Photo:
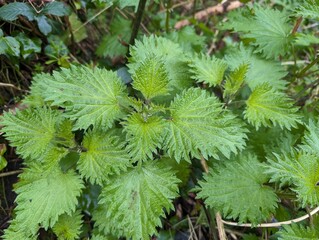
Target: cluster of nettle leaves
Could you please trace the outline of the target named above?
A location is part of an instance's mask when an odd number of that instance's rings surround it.
[[[250,15],[235,15],[231,28],[254,40],[247,46],[241,45],[221,59],[194,53],[165,38],[151,36],[137,42],[130,50],[131,57],[127,66],[133,81],[128,87],[115,72],[103,69],[76,66],[49,74],[40,74],[35,77],[31,89],[31,94],[24,99],[29,108],[6,113],[1,120],[6,137],[25,160],[25,168],[14,188],[17,193],[15,215],[10,226],[5,232],[4,239],[36,239],[39,228],[50,229],[61,239],[75,239],[80,236],[82,220],[81,211],[85,210],[86,205],[78,201],[94,186],[100,186],[101,190],[96,208],[90,213],[94,222],[93,239],[108,239],[109,235],[137,239],[147,239],[157,232],[156,228],[161,225],[161,218],[174,207],[172,202],[178,195],[180,181],[175,175],[184,168],[181,164],[203,158],[214,164],[199,182],[196,190],[198,198],[202,198],[208,206],[221,211],[225,218],[256,224],[266,221],[275,213],[280,201],[278,191],[292,191],[301,207],[316,206],[319,200],[319,127],[316,120],[305,120],[286,93],[287,82],[281,79],[286,75],[285,69],[273,58],[286,53],[294,37],[290,33],[293,26],[288,23],[285,13],[256,6]],[[282,228],[280,236],[286,239],[293,236],[315,236],[317,229],[293,227]],[[250,22],[242,27],[244,20]]]

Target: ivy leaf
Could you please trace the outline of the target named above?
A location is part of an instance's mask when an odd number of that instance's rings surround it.
[[[165,38],[161,37],[156,37],[152,34],[149,38],[144,36],[142,41],[136,41],[134,46],[130,47],[130,52],[131,58],[129,59],[130,63],[128,64],[131,73],[134,73],[139,67],[149,56],[153,56],[162,60],[165,65],[165,69],[167,70],[169,79],[170,79],[169,83],[168,88],[174,90],[178,92],[183,90],[188,87],[192,86],[193,82],[189,75],[188,58],[183,51],[181,47],[177,44]]]
[[[245,81],[253,91],[258,85],[265,83],[269,83],[273,88],[278,90],[282,90],[286,88],[287,82],[282,79],[287,73],[284,68],[279,62],[266,60],[259,57],[258,55],[254,54],[251,48],[246,48],[242,45],[240,45],[239,49],[232,52],[226,55],[225,60],[233,71],[237,68],[244,64],[248,64],[249,68],[247,71]]]
[[[205,157],[212,156],[218,158],[219,151],[228,158],[231,152],[236,153],[245,146],[246,131],[243,127],[242,123],[229,112],[222,108],[221,104],[216,97],[211,96],[208,92],[197,88],[191,88],[176,96],[170,107],[170,117],[167,121],[167,126],[164,139],[164,148],[170,157],[175,158],[178,162],[183,159],[190,162],[190,156],[199,158],[202,153]]]
[[[58,111],[45,108],[35,108],[37,109],[16,110],[16,114],[11,113],[7,112],[3,116],[0,123],[4,125],[3,130],[5,133],[6,138],[11,142],[11,146],[17,147],[16,152],[25,158],[43,159],[43,157],[53,146],[52,142],[55,136],[56,130],[56,125],[60,116]]]
[[[242,64],[228,75],[226,79],[226,81],[224,85],[224,96],[230,95],[234,95],[240,88],[244,82],[247,72],[249,68],[247,64]]]
[[[53,227],[53,231],[56,236],[60,239],[67,240],[72,240],[79,239],[79,236],[81,232],[82,220],[81,221],[82,216],[80,212],[81,211],[77,211],[70,215],[66,214],[61,215],[58,220]]]
[[[128,141],[127,149],[134,160],[139,161],[145,161],[149,159],[153,159],[153,153],[157,153],[157,148],[160,148],[163,140],[164,122],[160,117],[154,116],[147,116],[143,117],[143,114],[137,113],[133,113],[127,120],[124,124],[124,131],[127,133],[126,138],[127,143]]]
[[[319,156],[319,130],[318,123],[315,124],[314,121],[310,120],[308,125],[305,127],[307,127],[307,131],[305,133],[304,137],[302,141],[302,145],[299,145],[300,149],[308,153],[318,154]]]
[[[157,96],[162,95],[167,95],[169,91],[168,86],[169,81],[168,74],[165,67],[164,63],[159,59],[153,56],[151,56],[145,60],[134,72],[133,77],[132,75],[133,81],[133,88],[140,91],[146,99],[150,99]]]
[[[200,56],[202,57],[198,57],[191,63],[189,65],[191,68],[190,72],[193,74],[192,77],[194,79],[198,81],[196,82],[203,82],[209,85],[210,86],[214,86],[218,85],[222,82],[225,70],[226,70],[228,66],[226,62],[220,59],[214,57],[204,56]]]
[[[178,195],[178,185],[179,180],[175,177],[173,172],[168,169],[165,165],[153,161],[149,161],[142,167],[138,166],[113,178],[110,184],[103,189],[101,194],[99,203],[101,208],[94,217],[99,230],[105,234],[111,233],[128,238],[137,239],[147,239],[152,235],[157,233],[156,227],[162,225],[160,217],[165,216],[164,208],[167,211],[173,208],[172,200]]]
[[[301,3],[303,4],[299,4],[295,11],[296,11],[297,15],[304,16],[302,17],[313,19],[318,19],[319,17],[319,0],[306,0]]]
[[[83,186],[82,180],[80,178],[74,171],[70,171],[64,174],[58,167],[49,168],[48,170],[44,171],[43,167],[39,167],[35,168],[27,168],[24,173],[20,174],[21,179],[15,190],[18,195],[16,199],[17,206],[16,209],[17,214],[16,219],[20,224],[20,228],[25,229],[35,229],[40,224],[43,228],[47,229],[54,226],[54,225],[58,220],[59,216],[65,213],[70,215],[74,212],[77,204],[77,198],[81,193]]]
[[[228,218],[239,218],[239,222],[244,222],[249,221],[255,224],[259,223],[267,219],[270,214],[274,212],[277,206],[278,198],[272,188],[265,185],[268,181],[267,175],[263,173],[261,165],[256,157],[251,155],[242,155],[236,160],[232,161],[228,161],[224,164],[226,165],[220,164],[212,169],[210,169],[210,173],[205,175],[203,180],[199,182],[200,187],[200,191],[197,196],[199,198],[205,199],[205,203],[210,207],[219,209]]]
[[[93,129],[95,130],[90,130],[85,134],[82,145],[85,149],[85,151],[81,153],[80,158],[78,162],[77,168],[80,172],[83,177],[88,180],[93,184],[97,183],[97,184],[101,185],[113,174],[119,174],[121,170],[125,171],[128,165],[130,165],[130,159],[127,153],[121,147],[118,140],[108,132],[104,132],[99,129]]]
[[[304,153],[298,153],[294,152],[291,154],[287,154],[285,153],[281,155],[275,154],[275,159],[269,159],[269,164],[267,167],[266,173],[270,174],[271,178],[271,182],[278,182],[282,185],[288,184],[295,186],[291,189],[297,194],[298,201],[299,200],[304,208],[307,205],[316,206],[319,200],[319,188],[318,184],[319,180],[319,159],[317,155],[315,155]]]
[[[22,15],[26,17],[30,21],[34,20],[34,18],[36,14],[34,10],[29,4],[20,2],[13,2],[15,3],[10,3],[5,5],[0,8],[0,18],[6,21],[13,21],[17,19],[19,15]]]
[[[316,240],[319,238],[319,234],[318,230],[314,227],[305,227],[299,224],[292,223],[291,225],[284,225],[277,234],[279,236],[278,239],[281,240]]]
[[[289,131],[291,127],[297,128],[297,123],[301,123],[300,116],[296,113],[299,109],[293,106],[293,102],[283,93],[276,91],[268,84],[262,84],[254,89],[248,100],[246,102],[247,106],[244,112],[244,116],[247,121],[252,124],[256,127],[257,131],[261,125],[269,127],[273,125],[278,125],[282,128],[287,128]]]
[[[64,69],[60,72],[54,72],[53,76],[45,79],[39,83],[45,90],[44,95],[46,101],[52,101],[52,105],[60,106],[65,108],[71,120],[76,120],[73,130],[80,129],[87,129],[90,125],[99,126],[103,128],[110,128],[113,124],[115,120],[125,116],[123,106],[126,102],[127,96],[125,87],[115,73],[104,69],[91,69],[83,66],[79,67],[72,66],[71,69]]]

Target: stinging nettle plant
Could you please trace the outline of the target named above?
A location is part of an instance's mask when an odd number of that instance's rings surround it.
[[[83,212],[94,220],[94,228],[91,239],[108,239],[112,237],[123,237],[135,239],[149,239],[162,225],[161,218],[174,209],[173,200],[179,196],[179,173],[187,170],[183,164],[206,159],[210,168],[194,189],[206,205],[221,212],[224,217],[243,223],[250,222],[253,226],[270,220],[279,206],[282,192],[289,191],[301,207],[316,206],[319,198],[318,181],[319,128],[316,119],[304,124],[302,114],[286,94],[287,84],[282,78],[286,75],[285,69],[276,61],[269,58],[285,53],[278,41],[270,47],[265,45],[253,23],[248,37],[257,39],[251,46],[241,45],[222,59],[192,52],[165,38],[151,36],[144,38],[131,47],[128,68],[133,82],[126,86],[116,72],[103,69],[76,66],[49,74],[40,74],[34,77],[30,93],[24,101],[28,108],[5,113],[1,119],[2,131],[24,161],[25,167],[15,187],[17,193],[15,215],[3,239],[37,239],[39,228],[50,229],[61,239],[78,239],[81,232]],[[279,18],[283,25],[281,11],[257,8],[250,21],[257,25],[262,17],[272,22]],[[280,230],[282,236],[305,233],[310,234],[316,230],[293,226]],[[91,190],[96,187],[100,188],[97,204],[83,201]],[[287,33],[286,26],[271,34],[283,34],[280,39],[285,43],[294,37]]]

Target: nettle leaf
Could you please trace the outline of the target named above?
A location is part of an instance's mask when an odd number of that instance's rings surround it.
[[[11,146],[17,147],[16,152],[25,158],[30,157],[34,159],[42,159],[54,145],[51,143],[54,139],[56,131],[56,126],[58,121],[61,117],[60,113],[56,110],[52,110],[48,108],[34,108],[36,109],[16,110],[15,114],[7,112],[8,113],[4,113],[1,123],[4,126],[2,130],[5,132],[5,136],[10,142]]]
[[[64,107],[70,119],[76,121],[74,129],[87,129],[90,125],[99,126],[106,129],[112,127],[115,120],[125,116],[124,108],[123,107],[126,103],[127,96],[125,86],[117,76],[116,73],[103,69],[91,69],[83,66],[79,67],[72,66],[70,69],[64,69],[60,72],[54,72],[52,77],[44,79],[38,83],[45,88],[44,96],[46,101],[52,101],[52,105]]]
[[[193,85],[193,81],[190,77],[188,63],[188,58],[179,45],[165,38],[161,37],[156,37],[152,35],[148,37],[144,36],[142,41],[136,41],[134,46],[130,47],[130,53],[131,57],[128,66],[131,73],[134,73],[145,60],[151,56],[154,56],[162,60],[168,73],[169,80],[169,89],[173,89],[177,91],[181,91]]]
[[[175,158],[178,162],[183,159],[190,162],[190,156],[199,158],[202,153],[205,157],[212,156],[218,158],[219,151],[228,158],[232,152],[236,153],[245,147],[246,131],[241,122],[230,113],[223,109],[221,104],[216,97],[212,96],[207,92],[198,88],[191,88],[183,91],[181,95],[176,96],[170,107],[170,117],[167,121],[167,127],[165,132],[164,147],[170,157]]]
[[[128,144],[126,148],[129,152],[131,157],[136,161],[145,161],[149,159],[153,159],[153,153],[157,154],[157,148],[161,147],[163,139],[164,127],[164,121],[162,118],[155,116],[143,116],[144,113],[133,113],[127,120],[124,124],[124,130],[127,134],[126,135],[126,140]]]
[[[303,4],[299,4],[295,11],[296,11],[296,14],[302,16],[306,18],[317,19],[319,18],[319,0],[306,0],[301,3]]]
[[[82,220],[82,216],[80,211],[78,210],[70,215],[66,214],[61,215],[58,220],[52,228],[54,233],[58,238],[59,239],[68,240],[72,240],[79,239],[79,236],[81,232]]]
[[[274,159],[268,159],[269,164],[266,171],[271,177],[271,182],[278,182],[282,185],[288,184],[293,186],[292,190],[296,192],[298,200],[300,201],[303,207],[307,205],[316,206],[319,200],[319,156],[306,153],[297,153],[293,152],[292,154],[284,154],[280,155],[276,154]]]
[[[301,123],[300,116],[297,114],[298,108],[293,106],[293,102],[283,93],[279,92],[275,90],[268,84],[263,84],[258,87],[256,87],[246,102],[247,106],[244,112],[244,116],[248,121],[250,123],[255,126],[257,131],[261,125],[269,127],[278,125],[282,128],[287,128],[288,130],[292,127],[297,128],[297,123]]]
[[[10,224],[8,228],[4,230],[4,234],[2,237],[3,240],[21,239],[26,240],[38,240],[38,234],[37,232],[39,227],[35,226],[34,230],[29,229],[25,229],[21,228],[20,223],[15,219],[14,219],[10,221]],[[33,235],[32,233],[33,231]]]
[[[54,226],[58,220],[59,216],[65,213],[69,215],[74,212],[78,202],[77,198],[81,193],[83,186],[82,180],[80,178],[74,171],[68,171],[67,173],[63,173],[58,167],[49,168],[48,170],[44,171],[43,167],[38,167],[36,168],[28,168],[19,176],[21,179],[15,190],[18,195],[16,199],[17,206],[15,210],[17,213],[16,220],[21,224],[19,224],[22,229],[35,229],[40,224],[43,228],[47,229]]]
[[[85,134],[82,145],[85,150],[80,154],[80,158],[78,162],[77,168],[83,177],[88,180],[93,184],[97,183],[97,184],[101,185],[113,174],[118,174],[122,171],[125,171],[128,165],[130,165],[131,161],[127,153],[122,149],[118,139],[109,132],[104,132],[99,129],[93,129],[95,130],[90,130]]]
[[[248,64],[249,68],[247,71],[245,81],[252,90],[261,84],[265,83],[269,83],[274,89],[282,90],[286,88],[287,82],[281,78],[287,75],[287,73],[284,68],[279,62],[275,61],[271,61],[263,59],[257,55],[253,54],[253,50],[250,48],[246,48],[242,45],[240,45],[239,49],[234,51],[230,53],[225,56],[225,60],[233,72],[237,68],[244,64]]]
[[[245,80],[247,72],[249,68],[249,65],[245,64],[243,64],[241,65],[233,71],[226,77],[226,81],[224,85],[224,96],[230,95],[234,95],[240,88],[243,84]]]
[[[210,169],[210,173],[205,175],[203,180],[199,182],[201,188],[197,196],[199,198],[205,199],[205,203],[209,206],[221,210],[224,216],[228,218],[239,218],[239,222],[244,222],[249,221],[256,224],[266,220],[275,210],[277,206],[278,198],[273,189],[265,185],[268,181],[267,175],[263,173],[263,169],[256,156],[248,155],[241,155],[237,160],[224,162],[226,164],[220,164],[212,169]]]
[[[214,86],[218,85],[222,82],[225,70],[226,70],[228,66],[226,62],[220,59],[213,57],[206,56],[202,55],[201,57],[197,57],[194,61],[192,61],[189,65],[191,69],[190,71],[192,74],[192,78],[196,80],[198,82],[202,82],[207,84],[210,86]]]
[[[306,227],[299,224],[292,223],[291,225],[285,225],[281,228],[277,234],[279,240],[317,240],[319,237],[319,231],[314,227]]]
[[[133,88],[140,91],[146,99],[150,99],[157,96],[162,95],[167,95],[169,91],[168,85],[169,83],[168,73],[167,72],[164,63],[159,59],[154,56],[151,56],[145,60],[134,72],[133,77],[132,75],[133,81]]]
[[[287,23],[288,19],[288,15],[286,13],[273,9],[266,9],[258,6],[254,8],[255,12],[255,16],[251,19],[250,24],[247,25],[247,34],[245,34],[246,37],[255,39],[255,43],[252,43],[257,47],[257,51],[262,53],[266,58],[275,58],[281,55],[285,55],[287,53],[289,45],[290,45],[293,39],[290,34],[292,27],[291,25]]]
[[[174,172],[168,169],[165,165],[153,161],[149,161],[142,167],[138,166],[113,178],[110,184],[106,185],[102,191],[99,203],[102,208],[97,213],[94,217],[96,224],[101,232],[107,234],[111,233],[128,238],[137,239],[147,239],[152,235],[157,233],[156,227],[162,226],[160,217],[166,216],[164,210],[168,211],[173,208],[172,200],[178,196],[178,186],[179,180],[174,176]]]
[[[15,3],[10,3],[5,5],[0,8],[0,18],[6,21],[13,21],[17,19],[18,19],[19,15],[22,15],[28,18],[29,22],[30,21],[34,20],[36,13],[32,7],[29,4],[20,2],[13,2]]]
[[[131,27],[131,22],[128,20],[124,18],[117,15],[116,16],[112,21],[110,25],[110,34],[103,36],[103,37],[95,53],[99,56],[108,57],[106,56],[113,57],[123,55],[125,55],[127,51],[127,47],[122,43],[128,43],[130,39],[130,35],[132,30]]]
[[[304,137],[302,141],[302,145],[299,145],[300,149],[308,153],[311,153],[319,155],[319,131],[318,122],[316,123],[313,122],[315,121],[310,120],[308,125],[306,125],[307,129],[307,131],[305,131],[305,133]]]

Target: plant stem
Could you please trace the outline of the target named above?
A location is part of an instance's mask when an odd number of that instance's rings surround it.
[[[129,45],[134,45],[136,37],[137,37],[139,28],[141,24],[142,18],[146,4],[146,0],[140,0],[138,6],[138,7],[135,18],[133,25],[132,31],[129,43]]]
[[[312,67],[317,63],[319,62],[319,54],[312,62],[303,69],[302,69],[298,75],[296,76],[300,78],[301,77]]]
[[[17,170],[15,171],[7,172],[3,173],[0,173],[0,178],[3,177],[14,175],[21,173],[22,173],[22,170]]]
[[[171,5],[171,0],[167,0],[166,7],[166,14],[165,29],[166,33],[169,33],[170,27],[169,23],[170,21],[170,15],[171,7],[172,3]]]

